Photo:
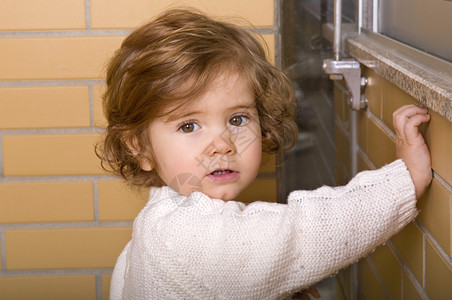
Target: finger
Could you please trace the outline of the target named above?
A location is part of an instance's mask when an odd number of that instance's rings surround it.
[[[424,143],[424,139],[418,139],[422,136],[421,135],[418,128],[421,124],[429,121],[430,119],[430,115],[426,114],[422,115],[418,114],[408,119],[404,126],[404,130],[403,130],[405,138],[406,139],[408,144],[415,144],[417,140],[418,141]]]
[[[397,109],[393,112],[393,117],[401,112],[401,111],[406,109],[407,107],[407,105],[403,105],[405,106],[402,106]]]
[[[403,106],[396,110],[393,114],[393,123],[395,130],[397,134],[400,138],[405,139],[405,134],[404,130],[406,122],[411,118],[416,115],[426,115],[428,111],[424,108],[419,107],[414,105],[405,105],[407,106]]]
[[[405,105],[400,107],[396,110],[393,112],[393,116],[397,114],[404,113],[407,111],[414,110],[416,114],[417,113],[422,113],[423,111],[427,111],[427,109],[425,107],[417,105],[411,104],[409,105]]]

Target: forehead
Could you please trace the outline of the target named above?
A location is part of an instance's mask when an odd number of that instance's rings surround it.
[[[183,97],[179,100],[167,106],[163,113],[164,116],[168,119],[175,119],[187,113],[187,110],[201,108],[208,108],[209,105],[215,101],[219,101],[222,106],[226,108],[229,106],[237,105],[246,106],[255,106],[254,94],[248,79],[242,73],[230,71],[225,71],[220,73],[219,73],[204,87],[200,91],[200,93],[190,97]],[[195,83],[187,83],[180,89],[189,90]]]

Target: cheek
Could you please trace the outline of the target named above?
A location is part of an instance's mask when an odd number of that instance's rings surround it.
[[[252,174],[257,175],[260,167],[262,154],[262,140],[261,136],[257,134],[257,127],[251,130],[244,136],[243,136],[241,140],[238,140],[238,145],[237,150],[239,157],[243,157],[243,161],[246,165],[249,173]]]
[[[253,157],[254,163],[253,167],[257,176],[261,164],[262,154],[262,141],[259,137],[259,139],[255,141],[255,145],[252,148],[250,152],[250,155]]]
[[[255,159],[260,161],[262,149],[262,138],[259,124],[255,124],[246,128],[238,136],[236,142],[237,152],[241,155],[257,158]]]
[[[156,161],[158,173],[162,180],[168,185],[176,179],[179,176],[183,174],[192,173],[194,168],[194,157],[193,148],[186,146],[182,147],[183,143],[173,143],[170,145],[166,145],[165,147],[161,147],[157,146],[154,150],[154,156]]]

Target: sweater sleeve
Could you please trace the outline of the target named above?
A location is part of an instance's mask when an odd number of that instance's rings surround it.
[[[295,191],[290,194],[287,205],[272,203],[256,202],[246,206],[242,203],[213,200],[200,193],[195,193],[188,197],[173,199],[169,202],[155,202],[156,206],[141,213],[135,222],[125,277],[124,297],[128,299],[141,298],[183,298],[274,299],[283,298],[328,276],[362,257],[389,238],[416,216],[414,186],[404,163],[399,160],[378,170],[361,172],[344,187],[325,187],[312,191]]]

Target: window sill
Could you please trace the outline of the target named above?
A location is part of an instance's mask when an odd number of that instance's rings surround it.
[[[365,32],[351,37],[347,40],[347,53],[356,59],[361,63],[403,90],[412,96],[425,106],[440,114],[448,120],[452,122],[452,64],[421,52],[405,45],[377,34],[368,32]]]

